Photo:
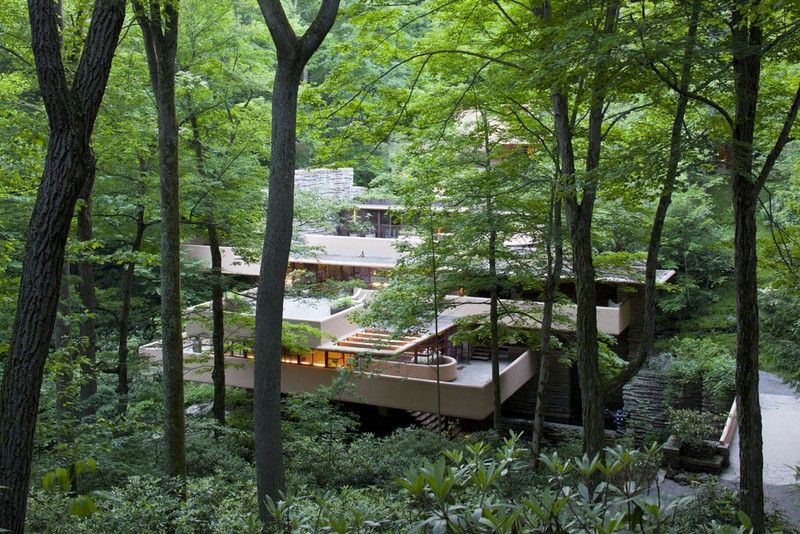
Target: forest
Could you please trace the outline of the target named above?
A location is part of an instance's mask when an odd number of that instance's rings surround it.
[[[759,370],[800,383],[800,154],[793,132],[800,103],[800,5],[794,1],[444,0],[58,0],[6,0],[0,17],[0,532],[762,532],[794,528],[783,514],[765,510]],[[403,257],[358,318],[366,325],[402,335],[416,334],[459,294],[486,298],[486,317],[472,318],[472,337],[483,336],[491,364],[493,414],[475,432],[442,432],[411,426],[376,432],[341,400],[358,370],[344,367],[331,384],[310,393],[281,395],[281,362],[287,352],[305,353],[303,332],[283,320],[284,298],[291,294],[346,296],[358,282],[287,284],[287,268],[305,227],[334,232],[357,206],[295,189],[295,169],[351,167],[366,199],[387,199],[397,207],[389,219],[417,238],[399,245]],[[727,409],[736,397],[741,472],[735,489],[709,479],[691,496],[665,496],[657,489],[663,442],[682,427],[687,436]],[[702,412],[667,407],[670,429],[608,439],[605,405],[643,370],[664,376],[667,402],[691,387],[706,395]],[[637,277],[641,296],[639,344],[622,347],[598,328],[596,281],[611,274]],[[540,355],[531,395],[533,411],[522,432],[510,430],[501,401],[499,358],[512,338]],[[254,354],[253,390],[225,386],[224,297],[257,287],[251,339],[237,340],[237,349]],[[184,381],[186,308],[213,302],[213,385]],[[554,436],[545,414],[548,374],[556,359],[575,370],[581,428]],[[221,245],[261,267],[257,279],[222,274]],[[513,307],[519,294],[543,303],[535,331],[522,335],[512,327],[528,310]],[[185,243],[204,243],[211,252],[210,268],[181,254]],[[139,348],[159,341],[163,363],[156,366]],[[560,316],[563,303],[576,306],[574,319]]]

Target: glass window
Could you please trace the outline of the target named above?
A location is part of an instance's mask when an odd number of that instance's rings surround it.
[[[325,366],[326,356],[326,352],[321,350],[313,350],[313,366]]]
[[[337,352],[328,352],[327,367],[339,367],[343,366],[344,362],[344,354]]]

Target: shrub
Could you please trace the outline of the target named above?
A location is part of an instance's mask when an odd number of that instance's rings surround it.
[[[797,292],[786,288],[763,291],[760,296],[760,324],[762,333],[761,342],[761,348],[764,362],[770,369],[796,384],[800,383],[800,314],[800,301],[797,297]]]
[[[677,532],[690,532],[696,530],[699,525],[708,525],[713,521],[723,524],[731,524],[736,522],[736,505],[738,498],[734,491],[721,485],[717,479],[712,478],[701,482],[693,498],[675,511],[675,523]]]
[[[698,457],[705,457],[714,455],[715,448],[706,442],[708,440],[718,440],[727,414],[718,414],[688,409],[676,409],[668,408],[667,415],[671,432],[682,442],[682,450],[686,453]]]
[[[668,404],[685,408],[687,390],[693,387],[701,388],[702,395],[697,400],[705,399],[706,407],[712,411],[727,411],[735,391],[735,361],[727,347],[708,339],[685,338],[675,341],[672,350],[675,357],[670,361],[665,373],[667,382],[664,393]],[[694,408],[701,408],[703,404],[698,404]]]
[[[345,310],[354,306],[358,303],[352,296],[344,296],[333,301],[330,305],[331,310],[331,314],[335,314]]]

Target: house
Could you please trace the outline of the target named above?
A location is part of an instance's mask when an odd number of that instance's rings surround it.
[[[396,265],[399,255],[394,246],[399,239],[414,240],[415,236],[405,236],[391,213],[392,203],[351,203],[346,216],[370,223],[358,226],[360,235],[348,235],[344,225],[339,225],[336,235],[304,232],[302,252],[291,254],[289,272],[302,269],[319,280],[359,278],[368,286],[354,294],[355,305],[339,312],[327,300],[287,298],[284,304],[284,321],[305,324],[321,332],[308,338],[309,351],[302,354],[284,354],[281,364],[281,387],[283,392],[314,392],[320,385],[329,384],[342,368],[353,369],[349,377],[355,388],[339,400],[391,409],[440,414],[461,419],[482,421],[493,413],[491,369],[486,347],[451,342],[460,317],[488,315],[489,299],[473,296],[450,295],[451,306],[418,334],[398,339],[389,332],[360,327],[352,317],[374,293],[387,283],[385,273]],[[616,351],[624,356],[639,345],[642,328],[642,281],[631,275],[605,277],[597,281],[598,304],[597,309],[598,330],[617,339]],[[510,412],[521,417],[532,415],[539,361],[538,351],[522,346],[506,346],[501,349],[500,367],[501,397]],[[189,310],[185,337],[186,380],[211,383],[210,334],[208,330],[210,305],[201,305]],[[555,422],[579,422],[580,398],[574,367],[554,360],[551,364],[550,394],[546,413]],[[249,389],[253,387],[253,355],[241,352],[227,355],[226,384]],[[358,190],[347,187],[352,183],[352,170],[323,171],[323,177],[297,182],[321,184],[332,194],[357,196]],[[258,277],[259,266],[240,259],[230,247],[222,247],[222,271],[227,274]],[[514,327],[536,329],[542,303],[522,299],[514,304],[529,311],[527,322]],[[568,335],[572,329],[570,317],[575,318],[575,305],[561,305],[557,311],[561,321],[554,329]],[[183,247],[188,255],[210,264],[209,247],[196,244]],[[235,299],[239,316],[253,315],[254,294]],[[252,324],[237,331],[229,326],[226,335],[246,339],[252,336]],[[140,351],[160,361],[160,346],[156,343],[142,347]],[[575,294],[570,279],[563,280],[560,289],[566,294]],[[659,272],[659,283],[667,282],[672,272]]]

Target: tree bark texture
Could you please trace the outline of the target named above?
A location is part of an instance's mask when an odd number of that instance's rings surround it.
[[[732,196],[735,227],[734,244],[734,263],[737,316],[736,379],[736,395],[739,419],[740,459],[740,507],[750,518],[755,533],[764,532],[763,453],[762,423],[759,396],[759,337],[757,287],[756,227],[755,215],[763,180],[753,178],[753,145],[759,88],[763,33],[758,23],[747,19],[738,9],[734,9],[731,23],[735,100],[735,113],[732,141],[733,156],[732,177]]]
[[[572,143],[572,130],[569,120],[566,96],[556,89],[551,95],[554,113],[555,127],[561,162],[562,187],[568,190],[564,197],[566,218],[573,256],[572,269],[575,282],[577,299],[576,334],[578,358],[578,374],[581,391],[582,419],[584,428],[583,441],[584,452],[591,457],[600,452],[604,445],[604,419],[599,372],[596,314],[596,299],[590,234],[594,194],[591,185],[584,193],[583,199],[579,203],[575,186],[575,161]]]
[[[268,520],[266,509],[262,511],[265,495],[276,501],[285,489],[280,411],[280,365],[284,288],[292,231],[295,147],[296,110],[298,86],[303,67],[282,66],[279,60],[273,95],[272,153],[270,164],[268,211],[257,298],[255,339],[254,386],[254,435],[256,446],[256,463],[260,518]]]
[[[30,474],[34,433],[44,367],[52,335],[58,302],[66,244],[75,207],[85,181],[96,165],[90,146],[92,131],[108,78],[115,49],[125,15],[125,0],[98,0],[95,4],[83,52],[71,88],[66,77],[61,52],[58,10],[56,4],[49,0],[29,0],[28,4],[37,77],[48,118],[50,134],[44,168],[28,231],[15,320],[0,395],[0,526],[15,533],[23,531]]]
[[[267,523],[270,519],[266,506],[266,497],[277,500],[285,489],[280,410],[280,363],[284,287],[291,242],[294,195],[294,178],[296,139],[297,98],[300,82],[305,65],[320,45],[334,23],[339,4],[338,0],[323,0],[316,17],[304,35],[299,38],[295,35],[279,0],[259,0],[259,5],[276,48],[278,61],[275,77],[272,101],[272,132],[268,208],[256,307],[254,388],[254,434],[259,516]]]
[[[178,0],[163,3],[154,1],[144,4],[139,0],[134,0],[135,13],[143,34],[149,74],[157,106],[161,212],[161,311],[162,333],[162,369],[164,404],[164,471],[167,476],[186,478],[182,319],[180,290],[180,225],[178,129],[175,102],[175,82],[179,11]]]

